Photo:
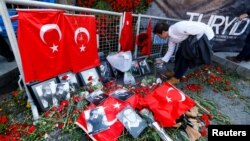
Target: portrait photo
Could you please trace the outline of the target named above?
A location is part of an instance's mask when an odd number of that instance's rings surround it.
[[[134,93],[128,91],[124,89],[119,89],[115,90],[115,91],[111,93],[111,96],[115,98],[120,100],[125,101],[133,95]]]
[[[69,84],[70,91],[74,91],[73,92],[77,90],[78,88],[79,90],[80,85],[77,78],[76,74],[75,74],[71,72],[65,72],[67,73],[60,74],[58,77],[60,83],[63,83],[68,82]]]
[[[115,78],[118,79],[122,77],[123,76],[123,72],[122,72],[115,68],[111,66],[111,69]]]
[[[141,71],[143,75],[146,74],[151,73],[151,71],[147,62],[145,58],[144,60],[139,61],[139,66],[140,64]]]
[[[147,125],[146,121],[139,116],[132,107],[128,106],[126,107],[119,113],[118,113],[117,117],[118,119],[124,126],[134,138],[138,137],[143,130],[147,127]]]
[[[86,97],[87,101],[91,102],[92,103],[97,106],[98,105],[105,101],[108,97],[109,96],[102,91],[100,90],[96,90],[94,91],[88,95]]]
[[[111,68],[108,62],[106,61],[101,61],[101,63],[99,67],[98,68],[101,79],[104,83],[109,82],[107,81],[111,80],[112,76],[112,73]]]
[[[141,76],[141,72],[139,64],[137,60],[133,60],[135,61],[132,61],[132,64],[130,70],[132,74],[134,77]]]
[[[84,86],[85,85],[89,85],[87,84],[96,85],[101,84],[99,75],[96,69],[97,68],[90,68],[92,69],[85,70],[79,73],[79,75],[80,79]]]
[[[63,82],[65,83],[60,83],[56,84],[56,87],[55,96],[60,103],[62,100],[69,100],[70,98],[70,87],[68,82]]]
[[[84,111],[84,115],[86,120],[87,126],[87,130],[88,134],[92,135],[108,129],[109,129],[110,126],[109,125],[107,121],[107,119],[104,109],[104,107],[100,106],[101,107],[97,107],[93,109],[87,110]]]
[[[40,110],[44,112],[46,111],[53,106],[57,106],[59,105],[59,101],[56,97],[55,95],[57,83],[57,79],[55,78],[54,78],[41,82],[37,82],[39,83],[32,84],[28,86],[29,89],[31,94]]]

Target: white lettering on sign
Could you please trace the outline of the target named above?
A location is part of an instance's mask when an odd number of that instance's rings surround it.
[[[215,34],[219,34],[223,35],[225,34],[238,36],[243,34],[246,30],[250,22],[250,19],[248,19],[246,18],[241,21],[238,20],[238,17],[234,17],[231,21],[229,16],[215,15],[211,15],[209,19],[207,24],[214,29]],[[187,12],[187,15],[190,16],[189,20],[191,21],[195,21],[196,17],[198,22],[201,22],[203,18],[203,14],[199,13],[189,12]],[[239,28],[240,27],[242,28]]]

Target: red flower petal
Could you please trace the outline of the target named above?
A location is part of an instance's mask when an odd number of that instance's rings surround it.
[[[88,81],[90,81],[94,79],[92,78],[94,77],[90,76],[88,77]]]
[[[62,78],[62,80],[67,80],[68,79],[68,75],[64,75]]]
[[[1,118],[0,116],[0,123],[4,124],[8,121],[6,116],[2,116]]]

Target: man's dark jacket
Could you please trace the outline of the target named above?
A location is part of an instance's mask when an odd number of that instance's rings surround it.
[[[177,59],[175,63],[175,67],[178,67],[180,63],[180,62],[177,61],[183,61],[181,60],[184,59],[188,61],[188,66],[191,68],[204,64],[209,64],[211,63],[212,51],[212,47],[211,43],[208,39],[206,35],[203,35],[199,40],[193,35],[190,36],[180,44],[181,54],[182,55],[177,57],[183,58],[182,59]]]

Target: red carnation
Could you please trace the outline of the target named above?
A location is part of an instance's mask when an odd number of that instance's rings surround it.
[[[206,136],[207,135],[207,131],[205,126],[202,126],[201,128],[201,132],[200,132],[202,136]]]
[[[6,116],[2,116],[1,118],[0,116],[0,123],[5,124],[7,121],[7,117]]]
[[[92,81],[93,79],[92,75],[91,77],[90,75],[88,78],[88,81]]]
[[[62,80],[67,80],[69,78],[68,75],[64,75],[62,78]]]
[[[32,134],[36,129],[37,128],[33,125],[31,125],[28,130],[27,132],[30,134]]]

